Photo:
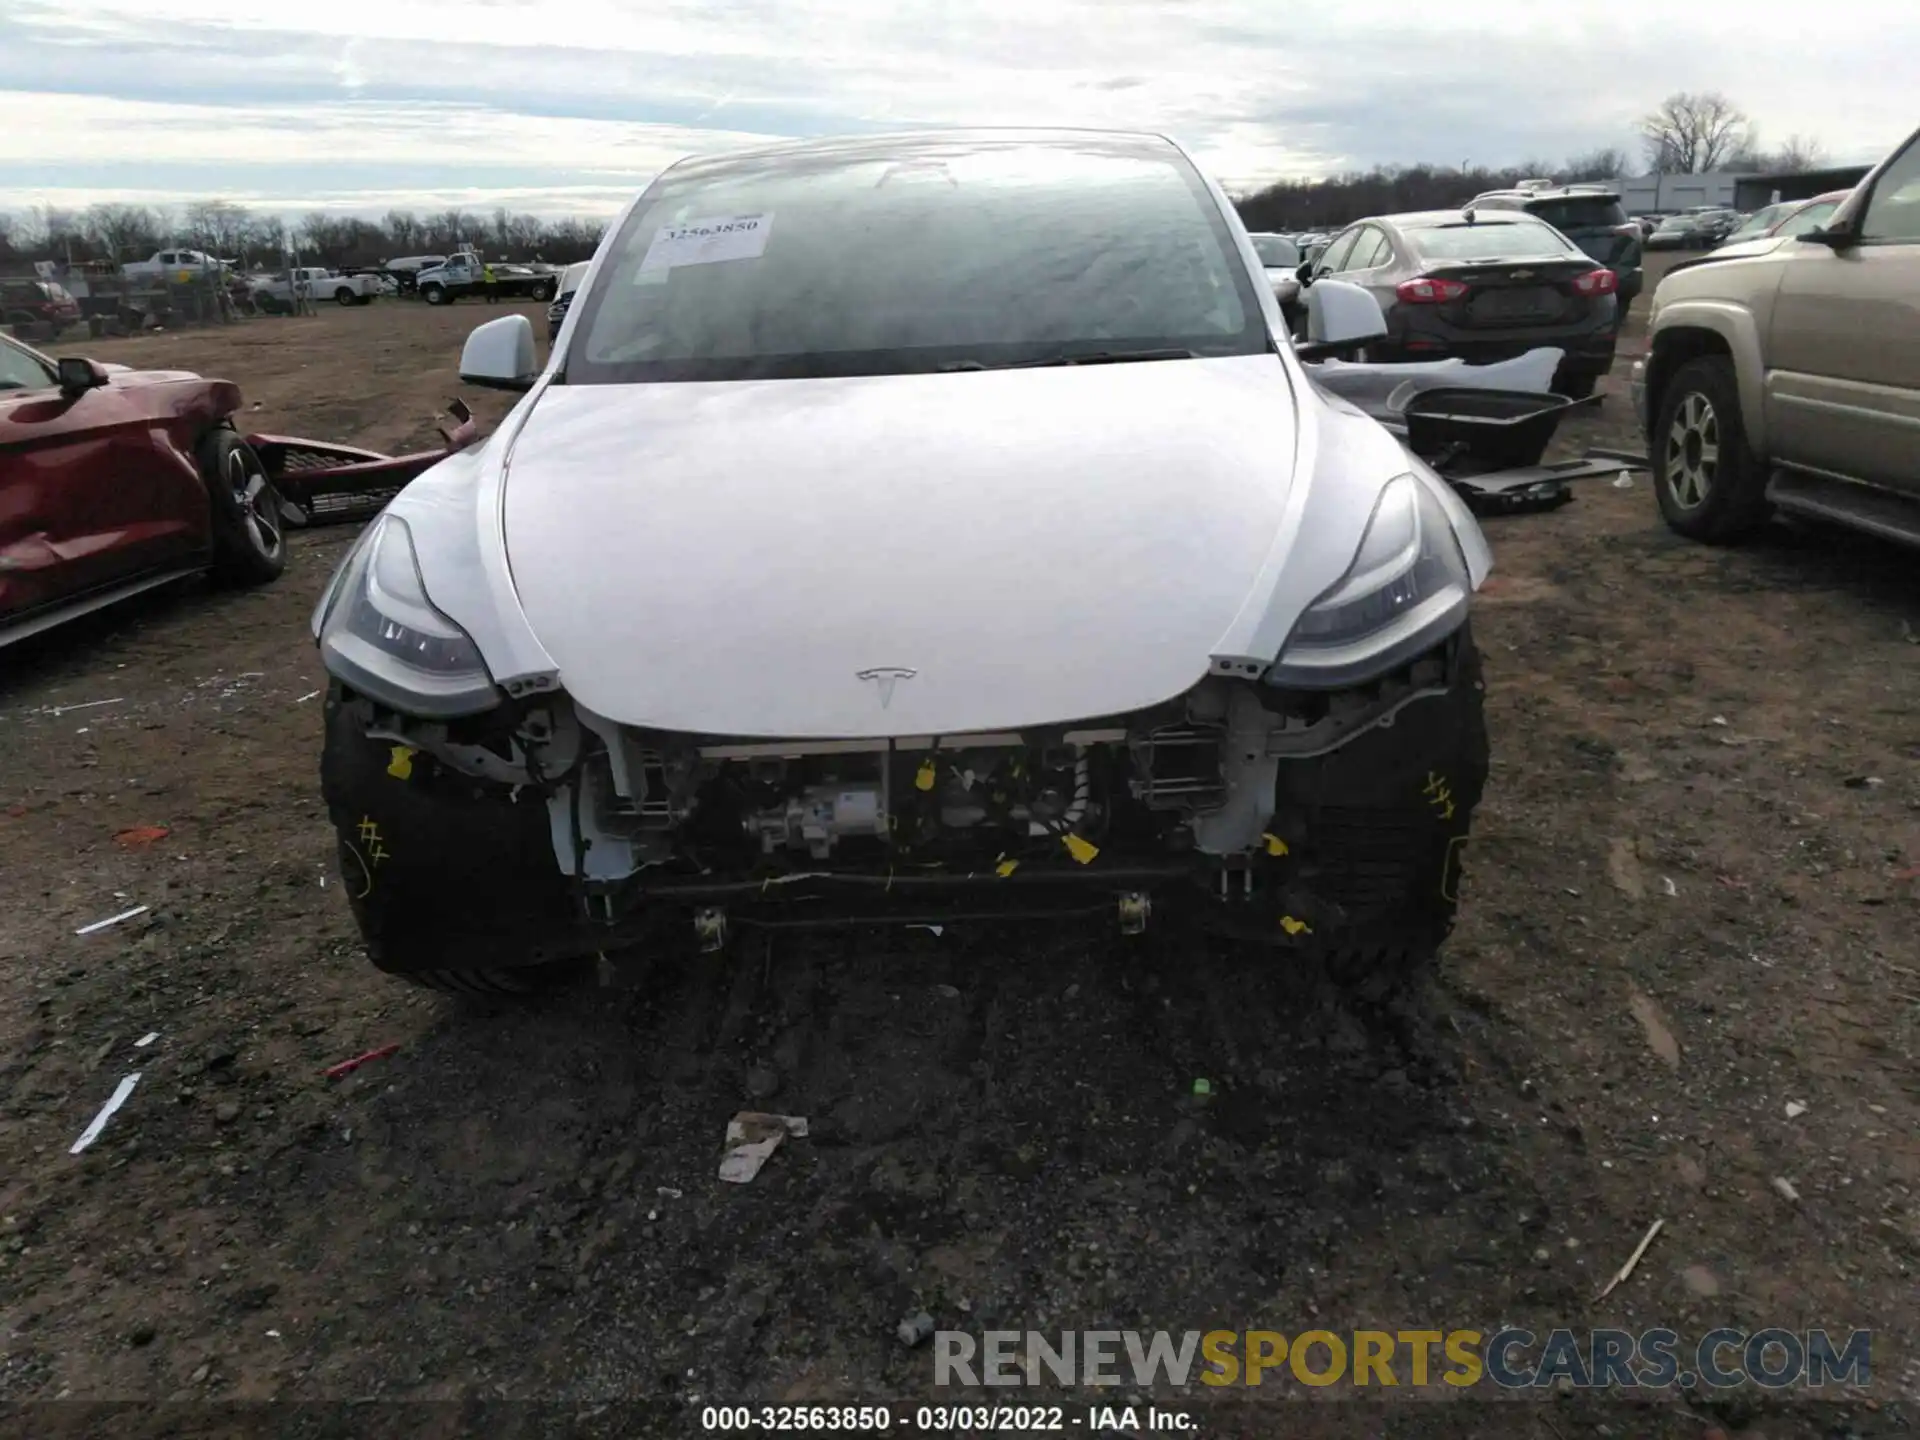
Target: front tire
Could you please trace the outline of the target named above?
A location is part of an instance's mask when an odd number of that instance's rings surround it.
[[[549,283],[535,284],[531,292],[531,298],[538,302],[549,302],[555,294],[555,287]]]
[[[212,571],[220,582],[244,588],[271,583],[285,570],[286,556],[282,502],[257,454],[233,430],[223,428],[212,431],[199,443],[196,458],[210,497],[214,549]]]
[[[429,305],[437,306],[448,303],[449,297],[443,286],[436,284],[430,284],[420,288],[422,297]]]
[[[1655,495],[1668,527],[1689,538],[1712,544],[1732,543],[1758,529],[1768,519],[1764,473],[1747,448],[1735,369],[1729,356],[1708,354],[1683,364],[1665,386],[1650,445]]]
[[[352,289],[345,287],[340,287],[336,291],[334,296],[336,303],[343,307],[351,307],[357,303],[357,297]]]
[[[200,444],[196,457],[213,511],[213,575],[221,584],[251,588],[275,582],[286,567],[286,529],[280,514],[280,495],[252,447],[231,430],[213,430]]]

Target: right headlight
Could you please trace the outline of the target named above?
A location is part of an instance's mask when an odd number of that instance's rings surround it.
[[[1391,480],[1377,501],[1353,561],[1344,576],[1303,613],[1265,677],[1269,683],[1294,688],[1328,689],[1363,683],[1397,667],[1438,643],[1464,620],[1473,588],[1468,567],[1452,524],[1443,506],[1413,474]]]
[[[433,606],[427,595],[408,526],[402,518],[389,515],[374,521],[374,529],[349,557],[323,603],[327,607],[320,628],[320,651],[327,671],[353,689],[400,712],[424,718],[448,718],[488,710],[501,699],[476,644],[458,624]]]

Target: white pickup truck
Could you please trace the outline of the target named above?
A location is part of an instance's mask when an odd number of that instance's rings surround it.
[[[343,306],[368,304],[383,291],[380,277],[370,274],[348,275],[335,274],[324,267],[302,267],[294,270],[290,279],[285,273],[258,277],[250,283],[250,293],[256,305],[270,313],[290,308],[295,293],[317,302],[331,300]]]
[[[185,281],[197,279],[211,272],[221,272],[230,268],[228,262],[196,250],[169,249],[155,252],[148,260],[129,262],[122,266],[122,276],[127,280],[168,281]]]

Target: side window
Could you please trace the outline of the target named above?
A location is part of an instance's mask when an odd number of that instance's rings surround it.
[[[0,343],[0,392],[49,388],[57,383],[56,378],[48,374],[46,367],[27,352],[5,343]]]
[[[1877,180],[1861,221],[1859,234],[1862,241],[1905,242],[1920,241],[1920,139],[1907,145],[1906,151],[1890,164]]]
[[[1371,270],[1386,264],[1390,261],[1392,253],[1391,245],[1383,231],[1369,227],[1357,243],[1346,268],[1351,271]]]
[[[1341,234],[1331,242],[1315,267],[1316,273],[1327,274],[1338,272],[1344,268],[1346,259],[1351,253],[1360,231],[1356,230]]]

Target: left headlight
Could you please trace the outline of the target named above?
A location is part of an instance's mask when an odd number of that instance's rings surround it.
[[[428,599],[408,525],[398,516],[383,516],[347,560],[323,602],[326,611],[319,630],[322,659],[329,672],[354,689],[405,714],[428,718],[448,718],[487,710],[499,703],[499,694],[474,641],[456,622],[434,607]]]
[[[1464,620],[1472,591],[1470,572],[1445,507],[1410,473],[1390,481],[1378,499],[1354,559],[1346,574],[1303,613],[1265,677],[1269,683],[1288,687],[1322,689],[1362,683],[1399,666],[1438,643]]]

